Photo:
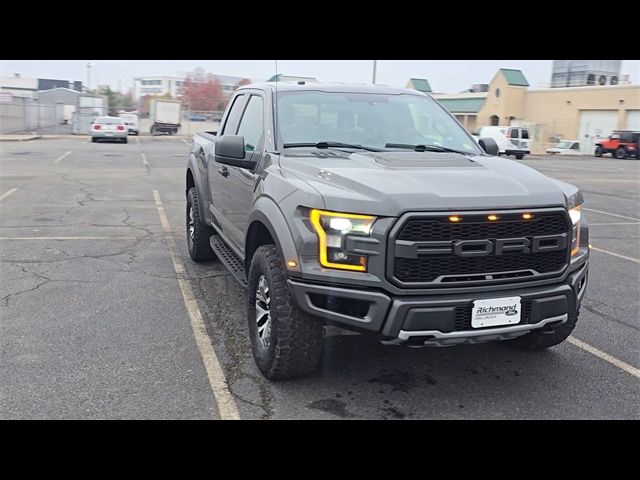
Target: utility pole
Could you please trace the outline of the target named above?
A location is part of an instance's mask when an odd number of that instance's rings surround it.
[[[377,60],[374,60],[373,63],[373,78],[372,83],[375,84],[376,82],[376,78],[377,64]]]

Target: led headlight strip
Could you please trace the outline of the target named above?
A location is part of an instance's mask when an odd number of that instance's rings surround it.
[[[330,268],[364,272],[367,268],[367,256],[350,254],[342,249],[343,237],[348,234],[368,236],[376,217],[367,215],[343,213],[312,209],[309,218],[319,240],[319,262],[323,267]]]

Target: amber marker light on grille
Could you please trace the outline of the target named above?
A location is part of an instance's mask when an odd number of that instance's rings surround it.
[[[488,220],[493,221],[495,221],[499,219],[500,218],[496,215],[491,214],[493,215],[488,215]]]
[[[458,222],[462,219],[458,216],[454,215],[448,217],[449,221],[454,222]]]
[[[528,220],[533,218],[533,214],[528,213],[524,213],[522,216],[523,219]]]

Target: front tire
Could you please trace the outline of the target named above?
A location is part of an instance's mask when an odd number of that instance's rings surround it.
[[[520,154],[516,154],[515,157],[518,161],[519,160],[523,159],[524,155]]]
[[[598,157],[602,157],[605,152],[603,148],[601,146],[597,146],[595,150],[595,156]]]
[[[123,143],[126,143],[124,144],[128,143],[128,138],[125,137],[123,140]]]
[[[215,254],[211,248],[210,243],[210,237],[216,233],[212,228],[200,220],[200,207],[199,199],[196,188],[192,187],[188,192],[187,198],[186,215],[186,229],[188,250],[191,257],[194,261],[199,262],[215,259]]]
[[[253,355],[256,363],[263,375],[271,380],[292,378],[308,375],[316,371],[320,363],[322,352],[323,325],[319,320],[299,309],[292,298],[287,284],[284,263],[275,245],[266,245],[258,248],[253,256],[249,270],[247,316]]]
[[[579,311],[570,313],[568,320],[564,323],[557,326],[535,330],[529,333],[511,340],[506,341],[508,345],[520,350],[528,350],[528,351],[545,349],[559,344],[568,338],[575,327],[579,316]]]
[[[615,158],[620,159],[624,159],[627,155],[627,153],[625,149],[621,147],[616,150],[614,156],[615,154]]]

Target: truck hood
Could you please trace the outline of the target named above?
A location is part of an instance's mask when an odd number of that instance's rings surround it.
[[[279,159],[281,168],[299,177],[321,194],[326,209],[331,210],[387,216],[397,216],[405,211],[496,209],[566,206],[566,198],[560,183],[518,162],[498,157],[479,156],[469,157],[454,153],[426,152],[365,152],[351,153],[329,149],[321,150],[290,151]]]

